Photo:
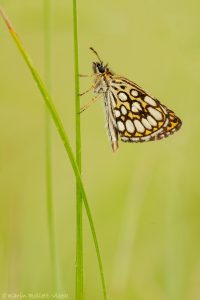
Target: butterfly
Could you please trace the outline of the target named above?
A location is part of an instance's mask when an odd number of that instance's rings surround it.
[[[92,66],[93,70],[94,83],[90,89],[84,93],[79,95],[82,95],[93,89],[96,96],[93,100],[81,108],[81,112],[85,110],[91,103],[96,101],[100,97],[103,99],[105,108],[108,133],[111,142],[112,150],[115,151],[118,149],[118,138],[120,137],[123,142],[142,142],[160,140],[167,137],[180,129],[182,122],[175,114],[172,110],[168,109],[165,105],[161,104],[155,97],[153,97],[137,84],[124,77],[116,75],[108,68],[108,65],[104,64],[95,50],[91,46],[91,49],[98,58],[98,62],[93,62]]]

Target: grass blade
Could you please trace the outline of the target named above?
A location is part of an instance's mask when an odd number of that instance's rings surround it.
[[[55,292],[59,293],[60,287],[60,277],[58,263],[58,259],[56,243],[55,230],[55,226],[54,215],[52,185],[53,184],[52,179],[52,158],[51,154],[52,150],[51,143],[51,121],[49,111],[45,106],[45,135],[46,155],[46,159],[45,163],[46,167],[46,187],[47,205],[48,227],[49,235],[50,251],[52,268],[53,276],[53,284]],[[52,20],[51,16],[52,12],[52,0],[44,0],[44,48],[45,56],[44,54],[45,60],[45,79],[48,90],[51,90],[51,73],[52,75],[51,68],[51,24]]]
[[[77,179],[76,184],[76,277],[75,300],[83,300],[83,242],[83,237],[82,214],[82,196],[80,186]],[[74,38],[73,36],[74,42],[74,70],[75,92],[75,102],[76,124],[76,161],[81,174],[81,139],[80,116],[80,108],[79,85],[79,71],[78,48],[78,36],[77,13],[77,5],[76,0],[73,0],[73,32]]]
[[[77,179],[79,183],[83,199],[84,204],[89,222],[92,234],[97,256],[102,285],[104,298],[106,300],[107,296],[104,277],[103,270],[99,247],[95,230],[94,223],[92,217],[85,190],[79,170],[77,165],[75,159],[72,149],[60,118],[54,105],[52,99],[47,90],[40,76],[30,59],[18,36],[10,22],[0,7],[0,14],[7,26],[20,52],[32,74],[33,77],[38,87],[52,118],[57,129],[64,146],[69,158],[72,168]]]

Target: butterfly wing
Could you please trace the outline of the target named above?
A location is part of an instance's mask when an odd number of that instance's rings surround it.
[[[181,120],[170,110],[156,99],[148,94],[140,87],[136,84],[122,77],[113,77],[109,90],[110,96],[113,100],[113,114],[115,118],[115,124],[122,141],[127,142],[142,142],[162,139],[172,134],[180,128],[182,124]]]

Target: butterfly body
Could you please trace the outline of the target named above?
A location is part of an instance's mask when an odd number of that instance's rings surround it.
[[[116,75],[110,71],[107,65],[104,65],[102,61],[99,62],[93,62],[93,69],[95,78],[94,87],[94,92],[103,96],[106,115],[107,125],[109,135],[113,151],[116,151],[118,147],[118,136],[120,136],[121,140],[125,142],[141,142],[159,140],[164,138],[172,134],[180,128],[182,124],[181,120],[174,114],[174,112],[163,105],[139,86],[133,82],[121,76]]]

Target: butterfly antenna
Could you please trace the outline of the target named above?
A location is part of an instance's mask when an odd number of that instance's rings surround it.
[[[99,56],[96,50],[95,50],[91,47],[90,46],[90,50],[96,55],[100,62],[101,64],[102,62],[102,61]]]

